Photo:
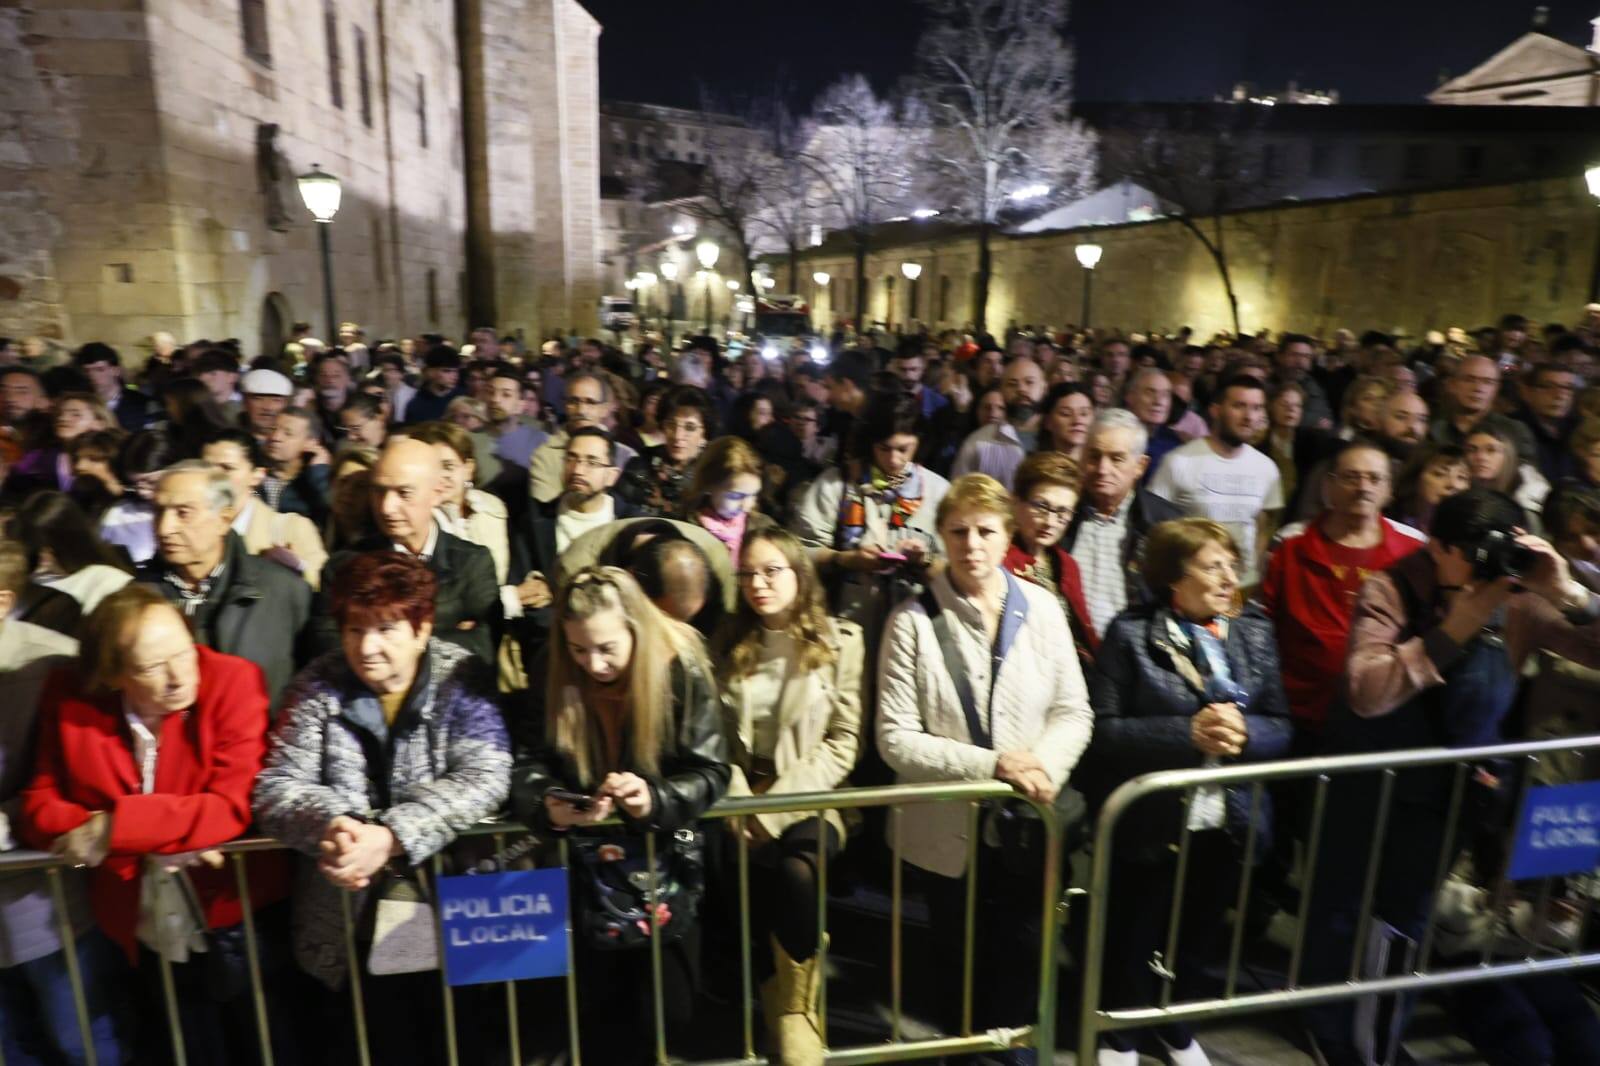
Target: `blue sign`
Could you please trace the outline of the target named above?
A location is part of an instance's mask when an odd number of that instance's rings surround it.
[[[492,874],[445,877],[437,881],[447,981],[452,986],[560,976],[567,974],[567,872],[563,867]]]
[[[1519,880],[1594,872],[1600,865],[1600,781],[1530,788],[1516,836],[1509,872],[1510,879]]]

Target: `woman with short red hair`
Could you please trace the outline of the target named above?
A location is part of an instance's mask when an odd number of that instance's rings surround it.
[[[388,1064],[441,1062],[445,1056],[437,1014],[437,975],[380,962],[389,933],[405,938],[402,930],[385,930],[385,903],[414,907],[418,896],[431,897],[431,882],[419,883],[418,868],[454,841],[458,833],[495,813],[508,795],[512,760],[490,670],[467,651],[433,637],[436,578],[422,561],[397,551],[361,553],[338,570],[328,590],[342,645],[302,670],[287,692],[253,796],[258,825],[305,856],[295,885],[293,948],[302,967],[332,989],[347,980],[343,893],[360,932],[364,966],[381,976],[362,975],[373,1061]],[[350,1030],[348,1005],[336,998],[332,1024]],[[385,1009],[381,1025],[371,1006]],[[353,1047],[341,1061],[354,1061]]]

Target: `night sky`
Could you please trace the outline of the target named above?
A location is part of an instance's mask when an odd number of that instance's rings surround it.
[[[1275,90],[1294,77],[1303,87],[1337,88],[1350,103],[1420,103],[1442,72],[1463,73],[1530,28],[1534,3],[1519,0],[1222,0],[1075,0],[1069,30],[1078,55],[1078,97],[1087,100],[1204,100],[1242,80]],[[799,107],[841,72],[864,71],[882,89],[910,70],[921,15],[914,0],[580,0],[604,25],[600,48],[602,94],[607,98],[697,107],[705,89],[719,102],[785,85]],[[1550,34],[1577,43],[1589,42],[1589,20],[1600,13],[1600,0],[1548,0]]]

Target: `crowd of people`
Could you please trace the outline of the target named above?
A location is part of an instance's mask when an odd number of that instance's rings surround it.
[[[7,1063],[169,1061],[164,963],[188,1063],[254,1062],[257,1035],[244,924],[251,921],[276,1062],[354,1062],[350,966],[358,966],[375,1062],[443,1062],[431,875],[569,861],[583,1055],[601,1063],[653,1061],[651,940],[659,939],[668,1040],[693,1044],[704,956],[735,937],[744,860],[768,1051],[785,1065],[820,1064],[827,932],[819,922],[820,866],[893,846],[927,907],[946,1032],[958,1031],[968,874],[977,875],[975,1027],[1026,1026],[1037,1007],[1044,849],[1036,807],[1051,806],[1076,838],[1118,784],[1153,770],[1592,734],[1600,698],[1600,305],[1571,328],[1507,316],[1494,327],[1404,340],[1377,332],[1213,338],[1051,330],[827,339],[786,350],[689,336],[678,349],[557,337],[534,351],[492,329],[369,343],[353,323],[328,347],[301,329],[283,351],[246,359],[237,343],[156,338],[142,366],[95,342],[55,366],[0,364],[0,841],[60,857],[59,875],[31,867],[0,874],[0,1049]],[[1543,784],[1587,779],[1584,758],[1479,767],[1455,822],[1449,771],[1339,778],[1316,828],[1307,787],[1210,788],[1133,807],[1117,832],[1103,979],[1111,1008],[1207,994],[1230,937],[1244,862],[1255,862],[1249,938],[1279,910],[1305,919],[1304,984],[1349,978],[1374,824],[1387,818],[1370,911],[1389,939],[1353,959],[1362,973],[1437,922],[1440,958],[1517,942],[1565,951],[1583,940],[1581,884],[1515,901],[1491,893],[1522,774]],[[1594,1062],[1600,1030],[1575,981],[1558,976],[1445,995],[1462,1031],[1497,1065]],[[990,781],[1015,789],[972,822],[964,805],[914,804],[882,822],[833,811],[703,819],[723,796],[826,792],[856,783]],[[1371,1061],[1371,1019],[1335,1002],[1304,1016],[1319,1061],[1339,1066]],[[1132,1066],[1158,1043],[1176,1066],[1210,1061],[1195,1033],[1173,1025],[1105,1038],[1100,1066]],[[500,814],[524,826],[498,849],[462,831]],[[286,846],[229,858],[219,847],[254,832]],[[522,1025],[561,1037],[566,1014],[529,1007]],[[1162,967],[1170,916],[1181,916],[1180,967]],[[1179,836],[1186,838],[1182,899],[1173,900]],[[457,1026],[467,1042],[493,1040],[486,1026]],[[983,1061],[1037,1062],[1020,1048]]]

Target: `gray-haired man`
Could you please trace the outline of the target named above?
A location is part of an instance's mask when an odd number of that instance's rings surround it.
[[[217,651],[251,660],[261,667],[274,708],[301,661],[302,635],[310,616],[311,589],[302,578],[274,562],[250,555],[231,526],[239,507],[233,484],[225,472],[205,462],[189,459],[162,472],[154,496],[157,554],[138,572],[138,579],[154,586],[186,616],[198,642]]]

